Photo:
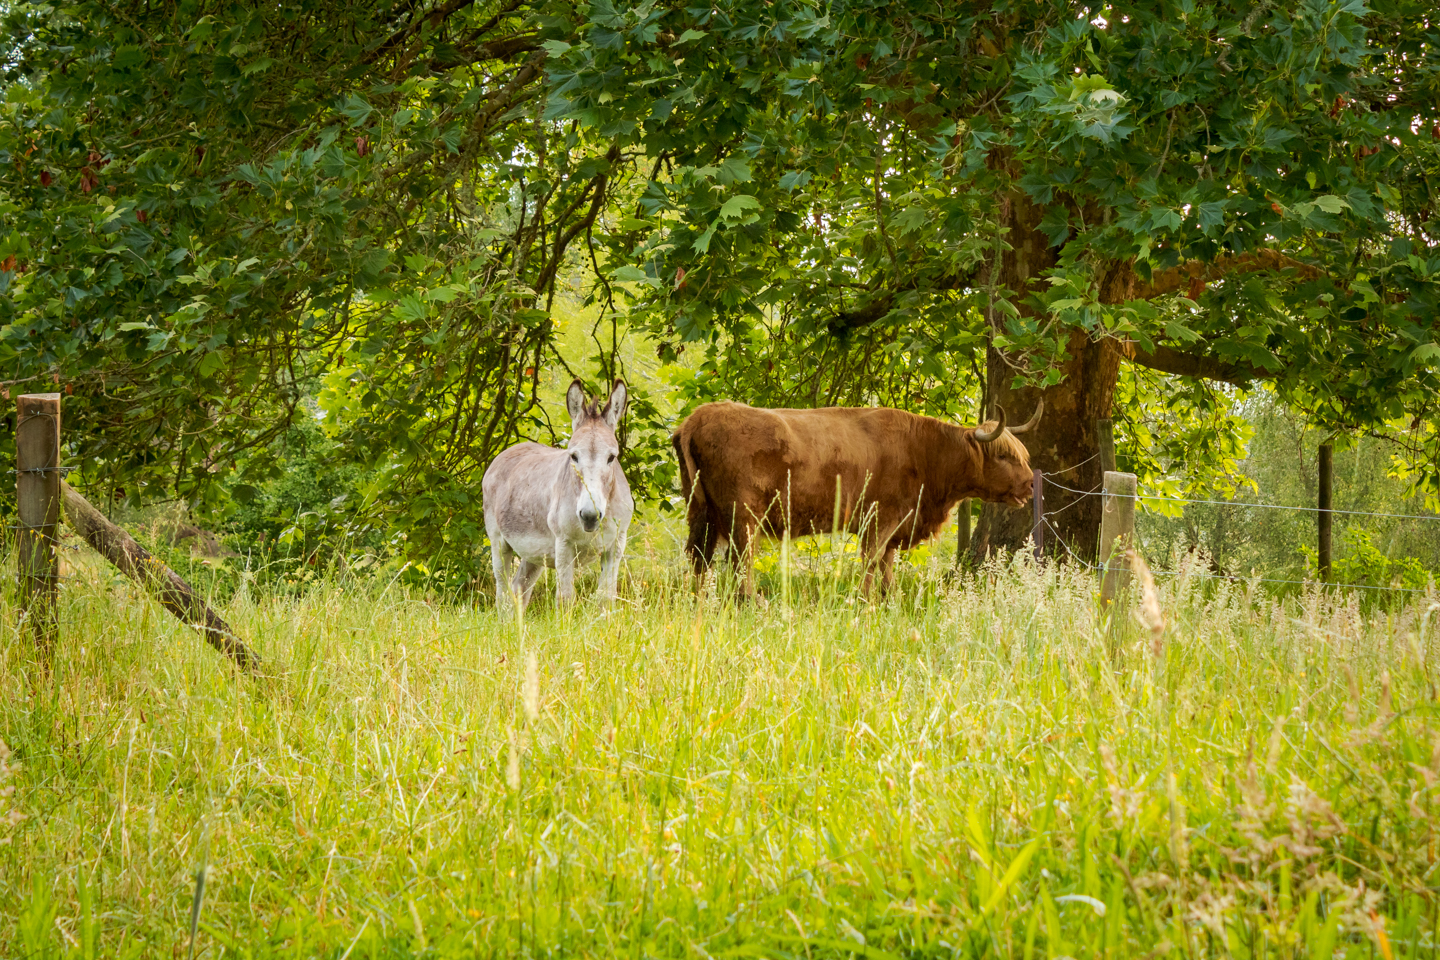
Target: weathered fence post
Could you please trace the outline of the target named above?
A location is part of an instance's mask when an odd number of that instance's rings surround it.
[[[16,539],[21,611],[26,634],[42,649],[53,647],[58,635],[56,611],[59,570],[56,549],[56,527],[61,517],[60,424],[60,393],[20,395],[17,402],[16,444],[18,535]]]
[[[968,563],[968,557],[971,547],[972,517],[971,508],[971,499],[960,500],[956,513],[957,531],[956,566],[960,567]]]
[[[1043,524],[1044,511],[1043,496],[1043,473],[1038,469],[1034,469],[1032,475],[1032,500],[1033,518],[1032,535],[1034,546],[1034,556],[1037,561],[1042,560],[1044,539]]]
[[[1320,445],[1318,461],[1318,556],[1319,576],[1322,582],[1330,582],[1332,571],[1332,523],[1333,493],[1333,448],[1330,443]]]
[[[1097,419],[1097,431],[1099,454],[1102,473],[1116,471],[1116,460],[1112,420],[1108,418]]]
[[[1099,558],[1103,566],[1101,589],[1101,602],[1107,605],[1124,594],[1129,585],[1130,567],[1124,548],[1133,544],[1137,485],[1137,477],[1133,474],[1109,471],[1104,474],[1104,494],[1099,549]]]

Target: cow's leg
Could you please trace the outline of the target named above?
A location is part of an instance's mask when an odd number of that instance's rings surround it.
[[[703,552],[696,555],[694,559],[692,584],[693,590],[697,597],[703,593],[706,573],[713,569],[716,562],[723,558],[729,557],[730,539],[723,533],[719,532],[721,528],[717,518],[712,516],[708,521],[710,532],[706,534]]]
[[[601,569],[597,594],[603,605],[616,599],[618,574],[626,543],[626,531],[621,530],[608,550],[603,552]]]
[[[704,574],[714,561],[714,557],[721,538],[719,534],[719,525],[715,522],[716,518],[707,512],[690,520],[686,549],[692,565],[694,592],[698,594],[702,590]]]
[[[492,564],[497,608],[503,611],[510,611],[515,599],[514,594],[508,581],[510,568],[515,555],[509,545],[499,536],[491,534]]]
[[[535,586],[544,570],[544,564],[536,561],[522,559],[511,583],[511,589],[522,613],[525,609]]]
[[[894,547],[889,545],[898,525],[895,521],[878,517],[867,528],[862,538],[862,552],[865,558],[865,571],[862,587],[863,594],[867,597],[871,596],[877,568],[882,575],[882,592],[889,587],[893,571]]]
[[[557,538],[555,545],[555,567],[557,575],[557,597],[562,606],[570,606],[575,599],[574,580],[576,556],[574,549],[562,538]]]
[[[740,581],[742,597],[753,601],[757,596],[754,583],[754,558],[753,554],[754,532],[753,521],[747,516],[736,516],[730,537],[729,549],[736,574]]]
[[[897,548],[892,545],[885,548],[879,562],[881,570],[881,595],[883,596],[888,593],[893,583],[894,575],[894,561]]]

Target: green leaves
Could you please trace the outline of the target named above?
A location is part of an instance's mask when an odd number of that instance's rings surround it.
[[[744,223],[753,222],[758,219],[757,215],[751,214],[747,215],[746,211],[759,209],[761,204],[755,197],[747,195],[737,195],[727,200],[720,208],[719,215],[720,219]]]
[[[1199,203],[1196,207],[1196,216],[1198,225],[1208,233],[1214,228],[1223,225],[1225,218],[1225,211],[1228,204],[1228,198],[1216,201],[1210,201]]]
[[[376,487],[345,507],[383,525],[409,511],[411,485],[445,486],[437,511],[449,528],[475,527],[479,473],[493,452],[533,425],[525,417],[554,329],[543,306],[576,237],[583,243],[618,155],[584,137],[556,138],[517,106],[539,96],[544,77],[530,68],[517,81],[515,70],[538,52],[562,56],[580,39],[554,21],[536,37],[532,7],[490,3],[424,13],[302,4],[292,16],[238,8],[195,20],[177,43],[170,11],[126,0],[117,7],[80,1],[59,14],[30,4],[6,10],[10,50],[28,80],[10,88],[0,124],[0,206],[13,208],[0,232],[0,262],[14,252],[25,269],[0,273],[0,368],[8,380],[57,374],[75,390],[67,400],[67,436],[88,479],[177,493],[205,512],[224,513],[226,471],[264,471],[270,444],[318,390],[327,398],[326,424],[346,453],[375,471]],[[431,552],[432,569],[468,571],[477,543],[408,519],[412,549]]]

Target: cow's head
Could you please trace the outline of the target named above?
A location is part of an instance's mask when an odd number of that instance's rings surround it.
[[[1021,507],[1030,500],[1032,495],[1032,470],[1030,466],[1028,450],[1016,436],[1032,429],[1038,422],[1043,412],[1044,404],[1042,398],[1031,418],[1024,424],[1007,429],[1005,409],[997,405],[997,419],[982,424],[973,430],[973,437],[979,445],[982,459],[979,481],[983,499],[994,502],[1006,502]]]
[[[607,514],[610,496],[615,488],[615,473],[620,470],[618,461],[619,449],[615,428],[624,412],[627,400],[627,389],[623,380],[616,380],[606,405],[600,409],[599,400],[587,401],[582,383],[577,378],[567,392],[567,409],[572,421],[572,432],[567,447],[571,469],[580,481],[581,490],[575,502],[577,516],[586,532],[594,532]]]

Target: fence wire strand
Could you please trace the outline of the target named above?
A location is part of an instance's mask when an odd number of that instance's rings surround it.
[[[1221,580],[1239,584],[1262,583],[1324,588],[1359,589],[1414,594],[1430,594],[1429,590],[1423,589],[1352,583],[1330,583],[1314,580],[1297,580],[1217,574],[1194,570],[1173,571],[1152,569],[1151,573],[1156,576],[1185,577],[1213,580]],[[1042,521],[1072,560],[1092,572],[1105,572],[1105,566],[1085,560],[1078,556],[1048,518],[1052,514],[1043,514]]]
[[[1334,508],[1327,509],[1294,505],[1272,504],[1255,502],[1176,498],[1155,495],[1111,493],[1103,488],[1087,491],[1079,490],[1050,480],[1048,474],[1041,473],[1044,482],[1059,489],[1081,496],[1103,496],[1108,495],[1143,501],[1156,501],[1186,504],[1257,508],[1315,513],[1324,513],[1373,518],[1440,521],[1440,515],[1400,514],[1359,511]]]
[[[1047,477],[1052,473],[1055,475],[1062,475],[1070,472],[1098,458],[1101,454],[1097,453],[1088,458],[1072,465],[1043,475]]]

